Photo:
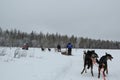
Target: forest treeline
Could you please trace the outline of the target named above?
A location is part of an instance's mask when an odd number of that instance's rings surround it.
[[[97,49],[120,49],[120,42],[116,41],[102,40],[97,40],[88,38],[80,37],[75,37],[74,35],[70,36],[65,35],[61,35],[57,33],[56,34],[52,34],[48,33],[44,34],[42,32],[38,33],[37,33],[33,31],[30,33],[22,32],[19,30],[13,29],[15,30],[5,30],[3,31],[1,27],[0,30],[0,46],[15,47],[22,47],[24,43],[28,43],[30,47],[41,47],[52,48],[56,48],[57,45],[60,44],[62,48],[65,48],[68,42],[71,42],[72,43],[74,48],[89,48],[94,49],[92,48]]]

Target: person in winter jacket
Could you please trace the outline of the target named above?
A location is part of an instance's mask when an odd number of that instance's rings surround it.
[[[68,43],[67,46],[68,51],[68,55],[71,55],[72,50],[72,46],[73,47],[71,43]]]
[[[61,52],[61,47],[58,43],[57,48],[58,52]]]

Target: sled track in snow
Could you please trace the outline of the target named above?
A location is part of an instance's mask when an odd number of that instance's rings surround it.
[[[65,68],[58,74],[57,75],[55,78],[55,80],[66,80],[65,77],[67,77],[65,76],[69,74],[73,64],[72,61],[72,59],[70,57],[69,60],[70,58],[69,65],[65,66]]]
[[[78,57],[80,56],[68,56],[68,58],[70,61],[69,65],[68,65],[62,70],[60,74],[57,75],[55,80],[76,80],[76,77],[80,77],[81,76],[80,71],[79,69],[78,71],[79,64],[78,64],[80,60],[79,59],[79,58],[76,58]],[[76,57],[75,59],[74,57],[75,57]]]

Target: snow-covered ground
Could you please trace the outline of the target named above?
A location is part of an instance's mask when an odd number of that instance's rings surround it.
[[[28,50],[22,50],[19,48],[0,47],[0,80],[102,80],[102,74],[100,79],[97,78],[98,74],[98,70],[97,65],[94,65],[94,77],[91,76],[90,70],[87,71],[87,73],[83,73],[81,76],[81,72],[83,68],[83,51],[88,49],[73,49],[72,53],[73,55],[74,56],[69,56],[61,55],[60,52],[55,52],[55,51],[53,48],[50,53],[48,50],[42,52],[40,48],[31,48]],[[114,57],[112,61],[108,61],[108,65],[109,73],[106,78],[106,80],[119,80],[120,78],[120,50],[114,50],[96,49],[95,51],[99,56],[100,57],[105,54],[105,52],[109,53],[110,54]],[[16,54],[16,58],[14,58],[14,54]]]

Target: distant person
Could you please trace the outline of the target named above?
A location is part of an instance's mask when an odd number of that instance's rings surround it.
[[[68,55],[71,55],[72,50],[72,46],[73,47],[71,43],[68,43],[67,46],[68,51]]]
[[[61,47],[58,43],[57,48],[58,52],[61,52]]]
[[[28,50],[29,46],[28,43],[25,43],[22,48],[24,50]]]

